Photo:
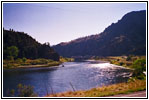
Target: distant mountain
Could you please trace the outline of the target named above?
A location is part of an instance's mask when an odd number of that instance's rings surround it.
[[[135,11],[128,13],[122,17],[123,18],[116,23],[113,23],[108,27],[101,33],[96,35],[93,35],[85,37],[70,41],[71,42],[64,42],[54,46],[52,47],[62,56],[68,57],[73,56],[114,56],[127,55],[131,54],[138,55],[145,55],[146,53],[146,11],[144,10],[142,11]]]
[[[51,59],[54,60],[58,61],[59,60],[59,56],[58,53],[55,52],[53,48],[50,47],[48,43],[42,44],[39,43],[34,39],[30,36],[23,32],[16,32],[11,29],[12,30],[5,30],[4,28],[3,33],[3,45],[4,55],[4,59],[8,58],[7,57],[7,55],[6,51],[8,47],[12,46],[16,46],[19,50],[18,58],[22,58],[24,57],[32,59],[43,58]]]

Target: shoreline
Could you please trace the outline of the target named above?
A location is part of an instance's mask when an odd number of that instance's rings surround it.
[[[83,90],[71,91],[67,91],[59,93],[50,94],[43,96],[46,97],[106,97],[110,96],[127,94],[136,92],[141,91],[147,90],[146,89],[146,80],[136,80],[129,82],[125,82],[114,84],[113,84],[106,86],[99,87],[88,89],[90,90]],[[133,88],[132,86],[133,84]]]
[[[54,68],[62,64],[63,63],[58,63],[60,64],[51,65],[51,66],[48,64],[43,64],[31,65],[27,65],[21,66],[10,68],[3,68],[3,70],[7,70],[18,69],[23,69],[36,68]]]

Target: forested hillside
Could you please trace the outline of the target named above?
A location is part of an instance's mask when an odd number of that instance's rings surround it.
[[[61,43],[57,45],[53,46],[54,48],[60,55],[68,57],[75,56],[88,56],[86,55],[93,56],[116,56],[133,54],[134,55],[145,55],[146,53],[146,11],[145,10],[141,11],[135,11],[128,13],[122,17],[123,18],[116,23],[113,23],[108,27],[101,33],[96,35],[93,35],[85,37],[70,41],[70,42]]]
[[[3,29],[3,49],[4,59],[8,59],[11,54],[13,56],[12,52],[18,53],[13,57],[18,58],[23,58],[23,57],[31,59],[43,58],[50,59],[58,61],[59,60],[59,56],[58,53],[55,52],[53,48],[50,47],[49,43],[41,44],[37,42],[37,41],[27,34],[23,32],[15,32],[15,31],[11,29],[12,30],[7,30]]]

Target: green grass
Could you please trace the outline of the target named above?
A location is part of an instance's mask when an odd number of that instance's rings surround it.
[[[71,62],[75,60],[72,58],[68,58],[60,57],[60,62]]]
[[[30,66],[41,67],[45,67],[56,66],[62,63],[63,62],[58,61],[54,61],[50,59],[33,59],[35,60],[27,59],[24,63],[23,60],[19,58],[20,59],[12,60],[3,60],[3,68],[6,69],[20,68],[21,67],[22,69],[23,65],[25,67]]]
[[[32,66],[37,67],[44,67],[57,66],[64,62],[68,62],[73,61],[75,60],[72,58],[66,58],[60,57],[60,61],[54,61],[50,59],[42,59],[44,58],[38,59],[34,59],[34,60],[23,58],[21,59],[19,58],[15,60],[3,60],[3,68],[6,69],[22,68],[25,68],[26,66],[26,68],[32,65]]]

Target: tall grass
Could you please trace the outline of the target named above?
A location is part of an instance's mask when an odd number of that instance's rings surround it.
[[[75,91],[74,92],[72,91],[62,92],[64,93],[50,94],[46,96],[49,97],[101,97],[114,95],[119,94],[124,94],[133,92],[138,91],[145,90],[146,88],[146,81],[144,80],[136,80],[132,81],[124,83],[120,83],[107,86],[97,87],[99,88],[93,88],[89,90],[85,90]]]

